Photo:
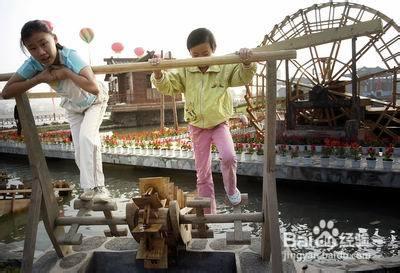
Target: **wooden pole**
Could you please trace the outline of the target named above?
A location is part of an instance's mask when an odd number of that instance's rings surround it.
[[[31,202],[29,206],[28,215],[28,225],[26,225],[25,232],[24,244],[22,264],[21,268],[23,272],[32,272],[32,268],[33,264],[37,233],[38,225],[40,218],[42,196],[42,192],[38,181],[33,181],[32,186],[31,199],[30,197]]]
[[[37,229],[38,218],[37,209],[41,208],[40,213],[50,240],[58,256],[63,257],[69,251],[69,247],[61,247],[57,241],[57,237],[65,234],[63,227],[56,227],[54,223],[59,214],[57,201],[52,187],[51,180],[46,161],[44,157],[29,101],[25,93],[16,97],[16,101],[20,119],[23,130],[29,161],[33,176],[32,195],[33,203],[30,205],[34,207],[29,210],[28,221],[29,225],[36,225],[36,227],[31,227],[26,230],[25,246],[23,256],[24,263],[23,268],[23,272],[31,272],[35,247],[36,234],[34,234]]]
[[[356,42],[357,38],[353,36],[352,41],[352,119],[356,120],[357,124],[357,129],[358,129],[360,122],[360,101],[357,89],[358,82],[357,77],[356,54]]]
[[[177,107],[176,101],[175,99],[175,95],[174,95],[170,98],[172,98],[173,108],[172,107],[173,113],[174,126],[175,130],[178,130],[179,126],[178,120]]]
[[[128,78],[129,94],[125,93],[125,97],[122,101],[121,99],[121,97],[119,102],[124,102],[130,104],[134,102],[134,86],[133,73],[129,72],[127,74]],[[120,94],[120,89],[118,93]]]
[[[291,106],[291,89],[289,77],[289,60],[285,60],[285,72],[286,96],[286,128],[291,130],[294,129],[295,126],[294,125],[295,117],[293,117],[293,110]]]
[[[119,73],[144,71],[152,71],[156,69],[162,69],[162,70],[175,68],[180,67],[189,67],[205,65],[230,64],[235,63],[242,63],[242,61],[237,54],[231,54],[230,55],[206,57],[201,57],[184,59],[168,60],[162,60],[158,65],[154,65],[149,63],[142,62],[136,63],[122,64],[118,64],[99,66],[92,67],[95,74]],[[248,61],[254,62],[270,60],[287,59],[291,59],[296,57],[296,52],[293,50],[283,51],[269,51],[253,52],[252,56]]]
[[[179,215],[179,223],[184,224],[193,224],[216,223],[233,223],[238,220],[245,222],[260,223],[264,220],[262,212],[256,212],[252,213],[241,213],[219,214],[206,214],[202,217],[199,217],[194,214]],[[99,217],[95,216],[91,217],[85,216],[79,216],[77,217],[58,217],[56,220],[56,225],[64,226],[77,224],[82,225],[126,225],[127,221],[126,217],[120,216],[113,216],[111,220],[104,217]]]
[[[392,102],[394,107],[396,106],[397,102],[397,70],[395,70],[393,71],[392,86]]]
[[[161,103],[160,108],[160,130],[164,130],[165,124],[165,98],[164,94],[160,94]]]
[[[261,253],[263,260],[270,260],[272,271],[270,272],[282,272],[282,261],[281,244],[279,227],[278,208],[276,186],[275,146],[276,138],[276,61],[267,61],[267,93],[265,127],[265,132],[264,147],[266,151],[264,158],[264,164],[262,204],[262,210],[264,214],[264,220],[262,232]]]
[[[219,56],[203,57],[183,59],[167,60],[163,60],[157,65],[144,62],[139,62],[124,64],[114,64],[99,66],[92,66],[92,69],[95,74],[114,74],[130,72],[151,71],[158,69],[169,69],[181,67],[189,67],[205,65],[214,65],[225,64],[242,63],[238,55],[234,54],[228,54],[230,55]],[[253,52],[252,56],[248,61],[254,62],[265,61],[269,60],[290,59],[296,58],[296,50],[283,50],[281,51],[267,51]],[[0,81],[7,81],[15,73],[7,73],[5,74],[0,74]]]

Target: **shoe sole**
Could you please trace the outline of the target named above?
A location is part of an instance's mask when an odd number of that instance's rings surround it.
[[[85,201],[89,201],[93,200],[93,197],[89,198],[85,197],[79,197],[80,200]]]
[[[242,200],[237,204],[232,204],[229,200],[227,196],[225,196],[224,201],[223,201],[225,205],[229,206],[230,207],[236,207],[241,205],[242,204]]]
[[[113,199],[109,198],[108,199],[98,198],[94,197],[93,200],[94,203],[107,203],[111,201]]]

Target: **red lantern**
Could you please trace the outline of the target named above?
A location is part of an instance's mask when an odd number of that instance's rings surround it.
[[[92,29],[90,28],[83,28],[81,29],[79,34],[81,39],[87,43],[89,44],[93,39],[94,37],[94,33]]]
[[[134,52],[137,57],[141,57],[144,53],[144,49],[141,47],[136,47],[134,50]]]
[[[111,47],[112,49],[115,53],[119,53],[123,51],[124,47],[122,43],[118,42],[114,42],[116,43],[113,43]]]
[[[46,24],[50,31],[53,31],[54,26],[53,26],[52,22],[51,22],[47,20],[42,20],[42,22]]]

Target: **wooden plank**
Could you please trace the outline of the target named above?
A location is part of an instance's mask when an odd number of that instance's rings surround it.
[[[256,222],[260,223],[264,222],[263,212],[256,212],[252,213],[242,213],[238,214],[234,213],[224,214],[205,214],[203,218],[199,219],[196,215],[192,214],[180,215],[180,223],[189,224],[196,224],[204,222],[207,223],[232,223],[236,220],[240,220],[243,222]]]
[[[180,214],[184,215],[187,214],[188,214],[194,209],[190,207],[185,207],[181,209],[180,210]]]
[[[145,178],[139,178],[139,191],[142,196],[149,187],[153,187],[155,192],[157,192],[160,199],[164,199],[168,198],[169,192],[169,187],[168,182],[169,184],[170,178],[168,177],[149,177]]]
[[[156,269],[168,269],[168,247],[169,246],[165,245],[162,257],[158,260],[144,260],[144,268],[149,270]]]
[[[138,219],[139,207],[136,206],[135,203],[131,202],[126,204],[126,220],[130,231],[133,236],[132,230],[133,232],[134,228],[138,225]],[[137,237],[134,237],[138,242]]]
[[[241,233],[240,240],[239,238],[235,236],[235,232],[227,232],[226,235],[226,244],[229,245],[250,245],[251,243],[251,235],[249,231],[242,231]]]
[[[176,200],[175,186],[174,183],[170,182],[169,184],[168,182],[168,200],[169,202],[173,200]]]
[[[144,224],[138,224],[134,229],[132,232],[136,234],[141,233],[139,234],[150,233],[157,233],[161,231],[163,225],[161,224],[150,224],[150,226],[146,228],[142,225]]]
[[[243,239],[242,226],[242,222],[239,220],[235,220],[234,223],[234,240],[239,242],[243,241],[244,237]],[[241,213],[241,208],[239,206],[235,206],[237,207],[234,207],[234,213]]]
[[[186,205],[186,204],[183,191],[180,189],[179,188],[177,193],[180,207],[185,207]]]
[[[144,268],[149,269],[167,269],[168,267],[168,247],[165,243],[163,253],[160,259],[158,260],[144,260]]]
[[[378,33],[383,31],[382,23],[380,19],[370,20],[371,21],[362,22],[351,25],[334,28],[330,28],[317,33],[314,33],[295,38],[283,40],[283,41],[273,43],[269,45],[263,46],[253,49],[254,51],[271,50],[282,50],[299,49],[306,48],[314,46],[321,45],[333,42],[340,40],[350,39],[354,37],[365,36],[371,34]]]
[[[58,244],[57,237],[65,235],[64,227],[56,227],[54,223],[59,214],[57,201],[53,189],[50,176],[42,149],[29,101],[26,94],[22,94],[16,97],[16,100],[19,116],[24,133],[25,142],[33,178],[40,186],[43,199],[41,205],[42,219],[50,240],[58,256],[62,257],[69,251],[70,247],[63,247]],[[28,238],[30,241],[32,238]]]
[[[25,234],[23,256],[21,269],[23,273],[28,273],[32,272],[33,263],[37,232],[38,225],[40,218],[40,210],[42,198],[42,194],[41,189],[39,183],[35,182],[37,183],[32,183],[31,206],[30,204],[28,215],[28,224],[25,228]]]
[[[243,231],[242,225],[242,221],[240,220],[235,220],[234,223],[234,231],[232,232],[227,232],[226,235],[226,243],[229,244],[237,245],[246,244],[250,244],[251,237],[250,236],[250,232],[247,232]],[[241,206],[247,204],[248,202],[248,194],[241,194],[241,201],[240,205],[234,206],[233,207],[233,213],[237,214],[241,214]]]
[[[275,116],[276,110],[276,61],[271,61],[267,63],[267,89],[268,91],[266,100],[267,106],[265,124],[265,134],[264,145],[266,149],[266,153],[264,155],[264,159],[262,205],[262,209],[264,216],[264,222],[262,226],[261,257],[262,255],[263,260],[270,260],[272,272],[282,272],[282,259],[278,212],[278,208],[276,188],[275,146],[276,138],[276,120]]]
[[[144,239],[141,240],[138,249],[136,257],[136,259],[142,259],[159,260],[161,259],[164,253],[165,247],[164,249],[165,243],[165,239],[163,238],[151,238],[151,240],[149,240],[149,249],[146,248],[146,244]]]
[[[192,229],[191,232],[191,237],[194,238],[214,238],[214,234],[213,230],[207,229],[209,230]]]
[[[138,197],[133,197],[132,199],[133,201],[139,208],[144,209],[146,205],[150,205],[151,209],[157,209],[163,207],[163,205],[157,194],[151,194],[153,195]]]
[[[86,201],[78,199],[77,198],[74,202],[73,207],[78,210],[84,208],[89,209],[87,210],[100,211],[108,210],[111,211],[117,211],[118,209],[117,203],[115,201],[111,201],[106,203],[95,203],[92,201]]]
[[[179,229],[180,225],[179,220],[180,212],[178,202],[175,200],[174,200],[170,202],[169,207],[169,219],[174,237],[177,242],[180,238],[180,231]]]
[[[108,225],[110,229],[110,231],[113,236],[117,236],[118,232],[117,226],[116,225],[111,223],[111,224]],[[112,213],[112,212],[108,210],[104,210],[103,213],[105,217],[105,218],[109,220],[113,218]]]
[[[11,213],[20,212],[29,208],[30,200],[31,199],[23,198],[19,198],[21,199],[16,198],[14,199],[1,199],[0,202],[0,216],[5,215]]]
[[[188,197],[186,201],[186,205],[189,207],[194,207],[209,208],[211,205],[211,199],[206,197],[201,197],[195,196],[197,197]]]
[[[81,233],[78,234],[77,232],[80,226],[79,224],[72,224],[68,232],[66,233],[64,237],[62,237],[59,239],[59,243],[65,245],[80,245],[82,242],[82,237],[83,237]],[[84,208],[79,210],[76,216],[80,217],[85,215],[89,210]]]
[[[74,224],[87,225],[107,225],[111,224],[120,225],[125,225],[127,224],[126,217],[124,216],[115,216],[114,215],[112,219],[105,219],[102,215],[101,217],[93,216],[78,217],[74,216],[76,217],[60,217],[56,218],[55,223],[58,226],[65,226]]]

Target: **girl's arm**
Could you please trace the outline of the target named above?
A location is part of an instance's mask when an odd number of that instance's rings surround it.
[[[163,94],[171,96],[178,93],[185,93],[184,80],[185,77],[176,70],[174,73],[163,71],[159,69],[154,69],[151,78],[151,83],[155,86],[157,90]],[[149,63],[155,66],[159,64],[162,59],[156,56],[148,60]]]
[[[252,55],[252,51],[249,49],[245,48],[241,48],[240,50],[235,53],[239,56],[243,63],[241,64],[234,65],[234,69],[231,76],[230,81],[230,86],[234,87],[236,86],[240,86],[250,83],[256,71],[257,67],[256,68],[256,63],[253,63],[249,62],[249,59]]]
[[[77,74],[71,70],[66,67],[62,66],[51,66],[51,74],[58,80],[70,79],[78,86],[88,92],[95,95],[99,95],[99,88],[96,81],[94,74],[90,66],[87,66],[81,69],[81,71]]]
[[[29,79],[25,79],[18,74],[16,73],[12,76],[6,84],[2,91],[1,95],[4,99],[8,99],[17,95],[21,94],[25,92],[31,88],[41,83],[50,83],[50,82],[55,80],[54,76],[46,69],[33,77]]]

